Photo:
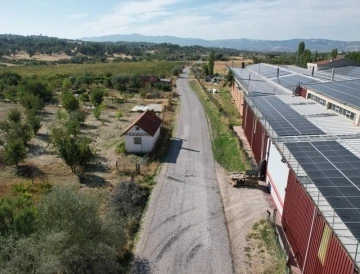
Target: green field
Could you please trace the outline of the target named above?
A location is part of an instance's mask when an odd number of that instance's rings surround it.
[[[211,131],[212,147],[215,160],[225,168],[229,171],[243,171],[249,168],[249,164],[247,160],[244,152],[240,149],[239,142],[235,136],[234,137],[229,128],[231,119],[231,117],[227,118],[222,115],[219,110],[209,99],[198,82],[195,80],[190,82],[190,86],[199,98],[203,106],[210,123]]]
[[[111,73],[114,75],[124,73],[140,74],[145,75],[149,74],[161,77],[166,77],[170,76],[172,68],[180,64],[179,62],[161,61],[155,61],[153,62],[130,62],[108,63],[82,64],[72,64],[52,65],[30,66],[0,67],[0,72],[9,71],[17,73],[24,76],[38,75],[40,76],[52,74],[56,74],[72,76],[78,76],[82,75],[86,72],[93,74],[102,74]]]

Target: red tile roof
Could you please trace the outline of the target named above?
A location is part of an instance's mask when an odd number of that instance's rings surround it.
[[[153,112],[149,110],[145,112],[136,120],[123,132],[121,136],[125,134],[133,127],[136,125],[137,126],[138,126],[147,133],[151,136],[153,137],[162,123],[162,119],[161,119]]]

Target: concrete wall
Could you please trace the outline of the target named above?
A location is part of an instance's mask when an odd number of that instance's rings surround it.
[[[125,148],[127,152],[132,153],[146,153],[152,151],[160,135],[160,127],[157,131],[153,137],[149,135],[144,131],[140,128],[138,131],[135,126],[129,130],[125,135],[124,137],[125,141]],[[135,144],[134,141],[134,137],[140,137],[141,139],[141,144]]]

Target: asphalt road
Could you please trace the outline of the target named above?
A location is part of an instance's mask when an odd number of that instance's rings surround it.
[[[231,256],[230,245],[215,169],[207,120],[200,102],[188,85],[188,68],[177,81],[178,91],[181,97],[181,108],[176,133],[176,137],[173,143],[168,161],[164,166],[158,180],[158,184],[153,192],[148,211],[144,220],[143,229],[136,250],[137,260],[135,273],[218,273],[225,274],[234,272]]]

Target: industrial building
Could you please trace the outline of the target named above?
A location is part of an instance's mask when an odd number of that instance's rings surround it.
[[[266,180],[279,215],[284,233],[302,273],[335,273],[348,274],[359,273],[360,259],[360,143],[360,68],[355,67],[318,71],[313,71],[290,66],[277,67],[265,64],[256,64],[241,68],[228,67],[235,74],[235,80],[231,90],[233,100],[242,117],[242,127],[252,150],[253,155],[258,165],[262,162],[266,162]]]

